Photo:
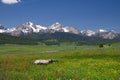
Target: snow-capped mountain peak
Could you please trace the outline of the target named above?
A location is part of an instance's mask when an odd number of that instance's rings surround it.
[[[54,23],[57,25],[62,25],[58,22]]]
[[[49,29],[56,31],[62,32],[66,32],[70,33],[79,34],[79,31],[73,27],[71,27],[65,26],[61,24],[58,22],[56,22],[56,23],[50,26]]]
[[[32,26],[34,23],[30,21],[29,21],[24,24]]]
[[[89,30],[82,30],[81,33],[82,35],[91,36],[95,35],[95,31]]]
[[[46,27],[44,27],[40,25],[36,25],[30,21],[28,22],[27,22],[24,24],[18,27],[18,29],[22,31],[24,33],[34,33],[32,32],[37,33],[41,31],[39,30],[44,30],[48,28]]]
[[[50,29],[54,29],[57,30],[62,28],[62,25],[58,22],[57,22],[49,27]]]

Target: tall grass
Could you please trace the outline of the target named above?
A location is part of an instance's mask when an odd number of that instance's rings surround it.
[[[119,45],[116,45],[116,44],[109,47],[100,48],[96,46],[81,46],[77,47],[73,45],[49,46],[36,46],[10,45],[4,45],[0,46],[0,80],[119,80],[120,78],[120,52]],[[35,65],[33,62],[37,59],[56,59],[59,61],[57,62],[52,64],[44,65]]]

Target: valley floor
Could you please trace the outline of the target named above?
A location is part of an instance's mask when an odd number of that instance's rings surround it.
[[[114,44],[111,46],[105,46],[104,48],[100,48],[97,46],[83,45],[85,46],[77,46],[68,44],[64,45],[56,46],[48,46],[42,45],[44,46],[38,45],[13,45],[7,44],[5,45],[0,45],[0,80],[120,80],[120,45],[118,44]],[[46,65],[35,65],[34,62],[37,59],[55,59],[59,61],[57,62]]]

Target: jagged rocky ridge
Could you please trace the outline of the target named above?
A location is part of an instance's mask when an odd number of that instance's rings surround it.
[[[105,30],[101,29],[96,31],[88,30],[81,30],[81,31],[73,27],[65,26],[57,22],[54,24],[48,27],[40,26],[42,25],[37,25],[31,22],[27,22],[15,28],[8,28],[8,29],[1,25],[0,26],[0,33],[5,33],[9,34],[13,36],[22,36],[30,34],[35,34],[33,33],[38,34],[54,33],[57,32],[70,33],[82,36],[91,37],[97,37],[105,39],[114,39],[118,37],[119,37],[120,34],[119,33],[112,30],[110,31]]]

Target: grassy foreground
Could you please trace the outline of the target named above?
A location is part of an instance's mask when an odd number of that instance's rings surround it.
[[[73,45],[69,45],[53,46],[44,46],[36,45],[32,46],[22,45],[0,45],[0,80],[120,80],[120,46],[119,44],[115,44],[110,47],[107,46],[103,48],[99,48],[96,46],[81,46],[77,47]],[[59,61],[57,62],[52,64],[44,65],[35,65],[34,62],[37,59],[56,59]]]

